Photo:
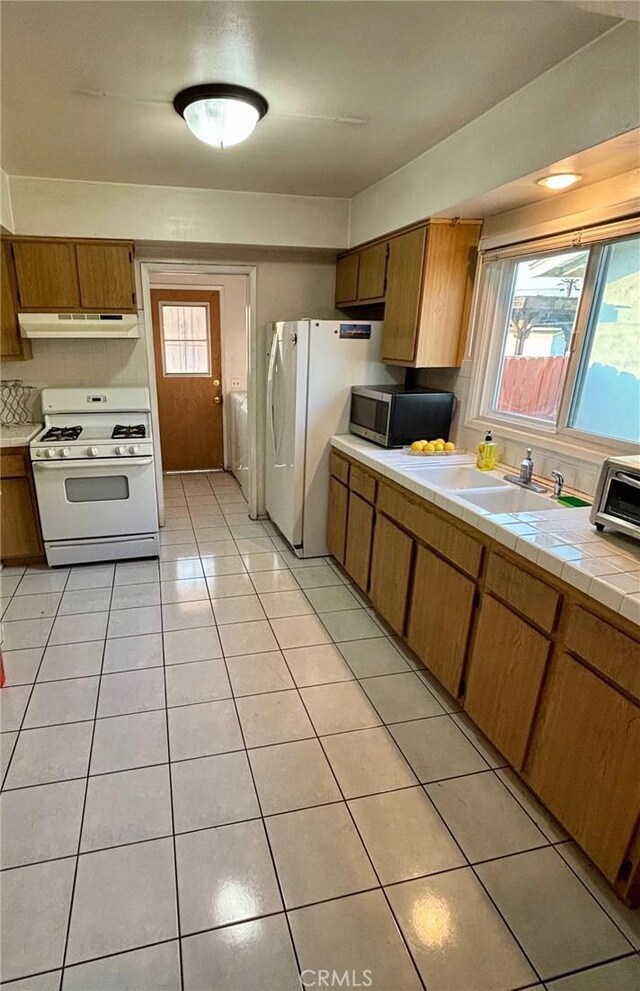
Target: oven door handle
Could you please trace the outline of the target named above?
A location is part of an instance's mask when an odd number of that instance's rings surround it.
[[[42,462],[32,461],[32,466],[37,469],[44,470],[49,470],[53,469],[64,470],[85,468],[114,468],[121,465],[123,466],[138,467],[151,465],[153,460],[151,456],[148,457],[131,457],[100,459],[84,459],[53,461]]]
[[[640,479],[634,477],[630,475],[626,474],[622,472],[617,472],[614,476],[616,480],[623,482],[631,487],[636,489],[640,489]]]

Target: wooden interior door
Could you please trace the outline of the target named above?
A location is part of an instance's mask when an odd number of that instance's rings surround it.
[[[223,423],[222,404],[219,291],[206,290],[152,290],[151,295],[157,389],[163,469],[168,471],[209,470],[223,467]]]

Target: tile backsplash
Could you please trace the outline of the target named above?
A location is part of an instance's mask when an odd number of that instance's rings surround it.
[[[25,362],[5,364],[3,368],[3,379],[20,379],[26,385],[35,387],[36,391],[32,394],[31,411],[33,419],[38,420],[41,414],[39,393],[43,387],[63,387],[107,385],[112,386],[125,386],[129,385],[148,386],[149,378],[145,343],[144,339],[130,340],[81,339],[65,340],[41,340],[33,339],[33,358]]]

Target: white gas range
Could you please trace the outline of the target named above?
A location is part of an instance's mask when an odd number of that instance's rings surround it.
[[[127,558],[158,556],[158,517],[148,389],[134,387],[43,389],[41,396],[45,427],[29,444],[47,561],[50,566]]]

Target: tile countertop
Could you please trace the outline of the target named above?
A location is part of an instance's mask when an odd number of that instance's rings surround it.
[[[4,425],[0,426],[0,447],[26,447],[29,443],[43,427],[43,423],[22,423],[22,424],[7,426]]]
[[[550,510],[492,514],[463,500],[459,496],[429,484],[427,470],[418,479],[406,471],[410,457],[402,450],[386,450],[353,435],[336,435],[330,441],[334,448],[464,521],[554,575],[627,618],[640,624],[640,543],[619,534],[599,533],[589,521],[590,507],[560,508],[550,500]],[[433,457],[433,467],[463,462],[474,465],[475,455]],[[496,471],[491,474],[501,478],[504,472]]]

